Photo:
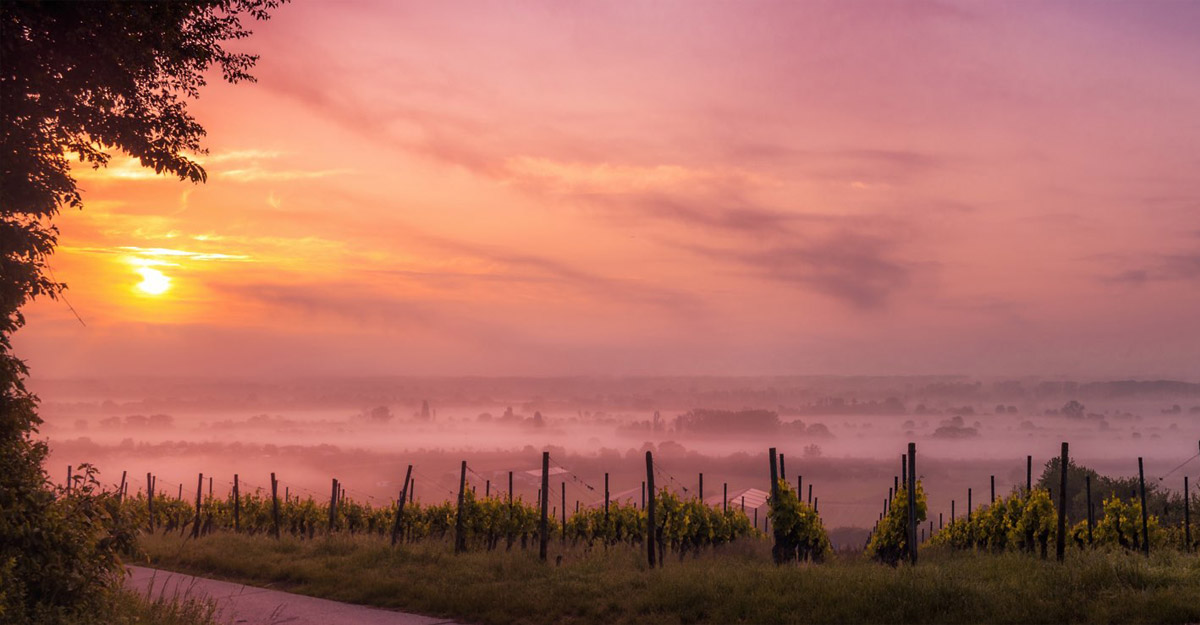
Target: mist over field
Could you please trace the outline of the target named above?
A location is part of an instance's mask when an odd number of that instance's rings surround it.
[[[272,471],[291,495],[328,498],[331,479],[337,477],[350,496],[379,504],[395,501],[407,464],[414,464],[417,500],[436,503],[455,497],[460,460],[469,462],[468,482],[479,491],[507,491],[507,473],[513,470],[516,494],[533,501],[540,477],[540,451],[551,450],[553,505],[561,505],[561,482],[567,483],[567,508],[602,503],[604,474],[609,472],[611,496],[638,502],[645,473],[643,451],[652,449],[664,475],[658,485],[695,495],[701,471],[705,474],[705,498],[718,502],[725,483],[731,493],[768,487],[767,448],[784,453],[788,480],[811,488],[828,527],[869,527],[878,514],[908,441],[918,443],[920,475],[926,482],[931,512],[949,514],[952,497],[962,514],[970,487],[976,506],[987,501],[992,474],[999,494],[1025,482],[1025,455],[1033,455],[1035,481],[1062,441],[1071,442],[1074,461],[1114,476],[1136,475],[1138,456],[1144,457],[1148,479],[1159,477],[1196,454],[1200,431],[1200,384],[1166,381],[1079,381],[1030,378],[979,380],[963,377],[582,377],[574,378],[365,378],[240,381],[209,379],[136,379],[39,381],[52,474],[64,480],[67,465],[90,461],[101,469],[103,481],[116,483],[126,470],[134,486],[143,488],[146,471],[155,473],[159,491],[193,498],[199,472],[219,497],[230,490],[235,472],[245,488],[266,487]],[[1172,480],[1160,486],[1178,491]]]

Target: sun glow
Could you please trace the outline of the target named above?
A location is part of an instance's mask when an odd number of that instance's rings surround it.
[[[171,279],[160,271],[156,269],[148,267],[141,267],[135,271],[142,277],[142,281],[137,284],[136,288],[142,292],[151,295],[160,295],[166,292],[171,287]]]

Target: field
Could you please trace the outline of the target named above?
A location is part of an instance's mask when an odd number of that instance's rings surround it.
[[[1123,623],[1179,623],[1200,621],[1200,558],[1166,550],[1146,556],[1120,551],[1070,549],[1063,564],[1020,553],[989,553],[925,549],[917,567],[880,565],[859,556],[836,556],[822,564],[772,565],[768,540],[747,540],[682,558],[669,557],[662,568],[648,571],[643,551],[625,546],[586,549],[553,544],[548,563],[542,564],[533,550],[454,553],[450,542],[428,541],[392,548],[386,540],[368,536],[332,536],[307,540],[286,536],[281,539],[217,532],[197,540],[173,535],[146,535],[140,541],[148,564],[162,568],[287,590],[309,595],[482,623],[780,623],[784,622],[1029,623],[1056,622]]]

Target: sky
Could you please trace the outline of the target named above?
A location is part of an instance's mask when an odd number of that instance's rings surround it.
[[[69,287],[65,300],[33,303],[14,345],[38,378],[156,375],[970,374],[1200,377],[1200,3],[534,2],[357,2],[287,4],[238,47],[261,55],[254,84],[225,85],[215,76],[191,109],[207,130],[206,185],[159,177],[119,154],[106,170],[75,168],[86,206],[59,216],[60,246],[50,266]]]

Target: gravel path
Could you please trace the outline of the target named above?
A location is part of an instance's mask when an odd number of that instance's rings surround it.
[[[129,566],[126,585],[135,590],[155,596],[167,596],[207,597],[214,600],[219,608],[221,621],[237,625],[430,625],[452,624],[453,621],[315,598],[286,592],[203,578],[144,567]]]

